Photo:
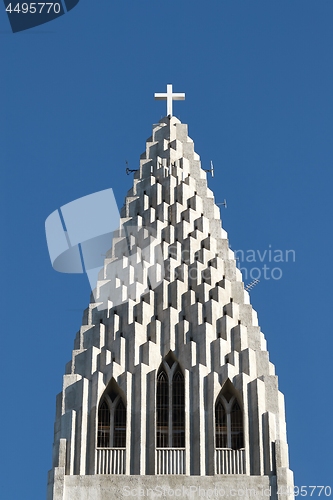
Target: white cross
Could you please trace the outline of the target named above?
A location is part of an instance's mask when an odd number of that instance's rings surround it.
[[[156,100],[167,100],[167,116],[172,116],[172,108],[173,100],[185,100],[185,93],[173,93],[172,86],[172,84],[167,84],[167,92],[165,93],[155,93],[154,96]]]

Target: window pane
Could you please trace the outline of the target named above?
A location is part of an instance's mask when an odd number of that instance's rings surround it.
[[[239,449],[244,447],[243,428],[243,417],[241,409],[237,401],[234,402],[230,415],[231,419],[231,445],[232,449]]]
[[[122,400],[120,400],[115,408],[114,419],[113,446],[117,448],[126,447],[126,409],[124,404]]]
[[[104,400],[101,405],[98,412],[98,428],[97,447],[105,448],[110,446],[110,411],[108,406],[105,400]]]
[[[172,388],[172,447],[185,447],[185,411],[184,382],[184,378],[181,372],[177,371],[173,377]]]
[[[215,408],[215,415],[216,437],[216,448],[227,448],[227,422],[226,413],[223,405],[221,401],[217,401]]]
[[[167,374],[163,371],[161,371],[158,376],[157,381],[157,396],[156,400],[157,424],[157,436],[156,436],[158,448],[165,447],[169,447],[168,431],[169,433],[169,392],[168,379]]]

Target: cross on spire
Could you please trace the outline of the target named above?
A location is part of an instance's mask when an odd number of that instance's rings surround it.
[[[167,92],[165,93],[155,93],[154,96],[156,100],[166,100],[167,102],[167,116],[172,116],[172,110],[173,100],[185,100],[185,93],[173,93],[173,88],[172,84],[167,84]]]

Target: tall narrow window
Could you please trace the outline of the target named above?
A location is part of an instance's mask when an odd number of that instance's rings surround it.
[[[185,448],[185,397],[184,376],[177,362],[172,357],[167,356],[158,373],[157,380],[156,405],[156,442],[157,448],[166,448],[170,447],[177,448]]]
[[[126,409],[123,402],[120,398],[115,408],[114,415],[114,420],[113,441],[113,447],[119,448],[126,447]]]
[[[158,375],[157,382],[157,399],[156,403],[157,417],[157,447],[160,448],[166,447],[170,444],[168,443],[169,439],[169,387],[168,376],[163,369]]]
[[[226,448],[236,450],[244,448],[243,421],[243,413],[239,404],[235,396],[230,391],[230,383],[227,387],[218,397],[215,407],[215,425],[216,449]]]
[[[220,400],[218,400],[215,407],[216,434],[216,448],[227,448],[227,417],[226,412],[222,403]]]
[[[107,403],[104,399],[100,407],[98,413],[98,430],[97,447],[110,447],[110,411]]]
[[[127,418],[126,405],[122,399],[120,394],[120,390],[115,380],[112,378],[102,397],[98,411],[97,443],[96,450],[95,474],[125,474],[126,470],[126,428]]]
[[[176,448],[180,448],[185,447],[185,406],[184,383],[184,378],[182,374],[179,369],[177,370],[173,377],[172,386],[172,446]]]
[[[119,393],[119,389],[114,379],[112,379],[102,398],[98,411],[97,447],[98,448],[126,448],[126,423],[127,417],[126,406]]]
[[[243,417],[242,412],[239,405],[236,399],[233,403],[230,415],[231,425],[231,449],[240,449],[244,447],[243,430]]]

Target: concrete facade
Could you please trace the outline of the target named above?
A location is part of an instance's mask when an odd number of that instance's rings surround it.
[[[131,498],[133,491],[143,490],[148,498],[158,498],[161,487],[177,489],[183,498],[196,498],[200,495],[194,488],[223,488],[226,498],[235,498],[231,489],[254,488],[258,497],[281,499],[293,498],[293,475],[289,469],[284,404],[284,398],[279,390],[274,365],[270,362],[265,339],[246,291],[225,231],[221,226],[220,211],[207,184],[207,179],[187,132],[187,126],[174,117],[166,117],[153,127],[152,136],[147,140],[145,153],[141,157],[139,170],[135,173],[133,187],[128,193],[121,213],[123,229],[116,235],[101,272],[94,296],[84,314],[83,323],[76,337],[71,361],[67,364],[62,391],[57,398],[57,404],[52,469],[49,473],[48,500],[104,500],[112,498]],[[183,370],[185,385],[185,448],[182,452],[183,474],[160,474],[157,465],[156,436],[156,383],[158,370],[166,356],[171,356]],[[101,474],[97,464],[97,446],[98,410],[101,399],[111,383],[126,405],[126,448],[122,453],[121,474]],[[243,414],[244,447],[241,451],[242,466],[237,473],[217,474],[215,432],[215,402],[226,386],[239,403]],[[158,264],[148,272],[137,273],[126,252],[135,253],[139,246],[139,238],[149,238],[149,231],[153,231],[162,254],[162,267]],[[252,498],[253,494],[249,492],[235,497]],[[149,290],[143,285],[149,276]]]

